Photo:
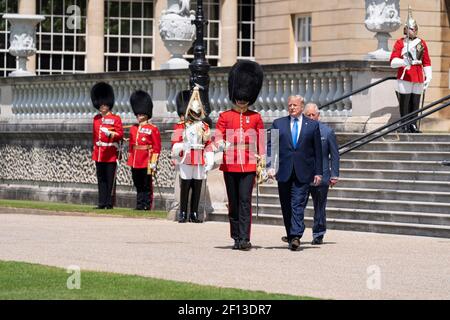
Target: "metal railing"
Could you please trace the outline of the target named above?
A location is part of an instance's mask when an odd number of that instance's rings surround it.
[[[336,103],[340,101],[348,98],[351,96],[364,91],[370,88],[389,80],[394,80],[398,79],[394,76],[389,76],[391,77],[386,77],[368,85],[362,87],[344,95],[336,99],[325,104],[319,106],[318,108],[321,109],[325,108]]]
[[[450,105],[450,95],[448,95],[431,103],[426,106],[408,114],[393,122],[385,125],[370,132],[362,136],[352,140],[344,144],[339,147],[339,154],[342,155],[367,144],[374,140],[375,140],[397,130],[402,127],[411,124],[447,107]],[[439,104],[441,104],[440,106],[433,109],[424,113],[427,110]],[[421,113],[421,115],[417,114]],[[406,119],[410,119],[406,121]]]

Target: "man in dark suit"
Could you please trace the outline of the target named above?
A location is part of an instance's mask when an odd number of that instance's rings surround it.
[[[321,183],[319,186],[310,186],[310,192],[314,206],[313,240],[312,245],[319,245],[323,243],[323,238],[326,231],[326,208],[328,191],[330,186],[333,187],[338,182],[339,172],[339,165],[340,157],[336,137],[334,132],[330,127],[319,121],[320,116],[320,112],[316,104],[312,103],[308,103],[305,107],[304,114],[306,117],[319,122],[319,126],[321,137],[323,161],[323,175]]]
[[[319,123],[303,116],[304,98],[300,96],[290,96],[288,99],[288,110],[289,116],[283,117],[275,120],[271,127],[271,140],[278,134],[278,153],[274,154],[271,149],[271,141],[268,142],[268,153],[270,156],[269,166],[273,169],[269,169],[269,175],[273,176],[276,173],[274,168],[279,167],[278,171],[275,176],[278,182],[278,189],[283,217],[290,249],[296,251],[300,245],[300,240],[303,234],[305,228],[304,219],[304,211],[307,203],[310,184],[319,185],[322,178],[322,152]]]

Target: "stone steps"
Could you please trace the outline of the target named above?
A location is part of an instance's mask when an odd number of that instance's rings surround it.
[[[444,203],[448,203],[450,198],[450,192],[438,192],[422,191],[386,189],[374,189],[352,188],[335,187],[335,188],[329,190],[328,197],[341,198],[358,198],[360,197],[364,199],[384,199],[389,200],[410,201],[429,202]],[[266,194],[259,194],[259,203],[266,204],[279,204],[279,194]],[[256,202],[256,194],[254,191],[253,196],[253,202]]]
[[[351,169],[374,170],[380,169],[389,170],[413,170],[434,171],[448,171],[449,168],[441,164],[441,160],[435,161],[430,161],[398,160],[393,160],[361,159],[344,159],[346,158],[340,160],[340,167],[343,169]]]
[[[397,180],[409,180],[418,181],[422,180],[433,181],[442,181],[446,182],[450,181],[450,171],[428,171],[408,170],[376,169],[366,169],[344,168],[340,168],[340,175],[343,177],[351,177],[354,179],[374,179]]]
[[[341,188],[360,188],[371,189],[408,190],[444,192],[450,192],[450,181],[432,181],[410,180],[401,180],[379,179],[371,179],[349,178],[340,177],[339,182],[337,186]],[[261,185],[259,190],[260,194],[268,193],[269,194],[274,194],[278,191],[276,183],[272,185],[267,184]]]
[[[332,197],[328,196],[327,207],[364,209],[377,210],[382,210],[405,211],[412,212],[431,213],[450,214],[450,203],[421,202],[419,201],[404,201],[396,200],[374,199],[354,198],[346,198]],[[279,204],[268,204],[259,202],[259,212],[269,214],[274,214],[276,215],[281,213],[281,208]],[[256,207],[255,201],[252,206]]]
[[[383,151],[404,151],[415,152],[419,150],[422,152],[426,151],[443,152],[450,152],[450,142],[430,142],[426,141],[422,142],[400,141],[393,142],[387,141],[374,141],[359,148],[358,150]]]
[[[382,221],[388,222],[433,224],[438,225],[445,225],[450,226],[450,214],[434,213],[421,213],[404,211],[384,210],[376,210],[353,208],[335,207],[327,206],[327,218],[340,219],[365,220]],[[282,217],[281,207],[276,208],[279,210],[272,210],[269,212],[263,209],[268,207],[261,204],[258,213]],[[313,217],[314,213],[312,202],[310,198],[305,213],[305,217]],[[256,201],[254,201],[252,209],[256,215]]]
[[[422,142],[450,142],[450,135],[447,133],[431,133],[413,134],[401,133],[397,134],[395,133],[391,133],[387,135],[374,140],[374,142],[383,141],[393,141],[391,142],[399,141]],[[340,145],[348,141],[353,140],[362,136],[362,134],[358,133],[347,133],[339,132],[336,136]]]
[[[355,150],[350,152],[343,155],[341,159],[349,159],[356,160],[354,159],[390,160],[398,160],[435,161],[442,161],[450,159],[450,152],[444,151],[404,151],[388,151],[366,150]]]
[[[327,229],[367,232],[386,233],[404,235],[415,235],[435,237],[450,238],[450,226],[444,225],[439,225],[416,223],[406,223],[366,220],[343,219],[327,218]],[[283,225],[283,220],[281,215],[260,214],[256,218],[256,214],[253,210],[252,223],[268,224],[275,225]],[[208,216],[208,221],[217,221],[228,222],[228,213],[219,211]],[[305,216],[305,224],[308,229],[304,232],[311,232],[313,218],[309,216]]]

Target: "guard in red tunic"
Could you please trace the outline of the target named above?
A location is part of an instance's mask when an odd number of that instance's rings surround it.
[[[113,187],[116,174],[118,155],[123,135],[123,130],[121,118],[111,112],[115,101],[113,89],[108,83],[101,82],[94,85],[91,90],[91,98],[93,105],[100,113],[95,116],[93,120],[93,153],[92,158],[96,164],[96,168],[98,184],[98,193],[99,193],[97,209],[113,209],[112,197]]]
[[[392,68],[398,68],[397,77],[397,95],[399,102],[399,109],[401,117],[419,109],[421,96],[424,91],[428,88],[432,78],[432,68],[427,46],[424,40],[417,37],[418,27],[416,22],[412,17],[411,10],[409,7],[407,21],[404,28],[404,32],[405,36],[397,40],[390,58]],[[408,126],[405,126],[400,129],[401,132],[419,133],[416,123],[413,123]]]
[[[207,172],[213,168],[214,162],[214,153],[212,149],[210,129],[209,125],[204,121],[206,116],[203,104],[201,100],[198,87],[195,87],[191,97],[189,91],[183,91],[178,94],[176,100],[178,113],[183,120],[175,125],[172,137],[172,157],[179,166],[180,174],[180,211],[178,220],[181,224],[187,221],[187,213],[190,189],[191,191],[189,222],[201,223],[202,221],[199,217],[198,211],[202,186],[203,182],[206,178]]]
[[[144,91],[138,90],[133,93],[130,98],[130,103],[137,119],[138,123],[131,126],[129,136],[129,147],[127,164],[131,167],[133,183],[137,191],[136,210],[151,210],[153,206],[153,190],[152,177],[156,172],[159,155],[161,151],[161,140],[160,133],[157,127],[150,122],[152,115],[153,104],[150,95]]]
[[[233,108],[220,114],[216,126],[215,144],[218,152],[223,151],[223,161],[219,168],[224,172],[224,177],[227,193],[231,237],[234,241],[233,249],[247,250],[251,248],[250,238],[251,218],[252,213],[251,208],[252,191],[254,186],[258,161],[264,158],[265,153],[264,134],[264,125],[261,115],[257,112],[248,109],[256,100],[262,86],[263,72],[259,64],[251,61],[238,61],[230,71],[228,81],[229,100],[234,104]]]

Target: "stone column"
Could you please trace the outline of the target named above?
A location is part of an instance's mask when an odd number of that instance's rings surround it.
[[[20,14],[24,14],[35,15],[36,13],[36,1],[24,0],[19,0],[18,7],[18,13]],[[32,55],[34,56],[29,57],[27,63],[27,70],[33,73],[37,72],[36,71],[36,55]]]
[[[220,56],[220,66],[229,66],[233,65],[236,61],[238,52],[237,51],[237,34],[238,30],[237,26],[238,20],[238,0],[222,0],[222,6],[220,12],[221,33]]]
[[[86,72],[91,73],[104,72],[104,55],[105,51],[104,44],[104,18],[105,14],[104,9],[104,0],[88,0],[87,5],[87,25],[86,62],[87,60]]]
[[[158,32],[158,28],[156,27],[159,22],[161,18],[162,12],[163,10],[167,9],[167,0],[155,0],[154,3],[154,31],[153,36],[155,37],[154,42],[153,55],[154,53],[154,60],[153,69],[157,70],[161,68],[161,65],[168,61],[171,56],[169,52],[165,47],[163,42]]]

